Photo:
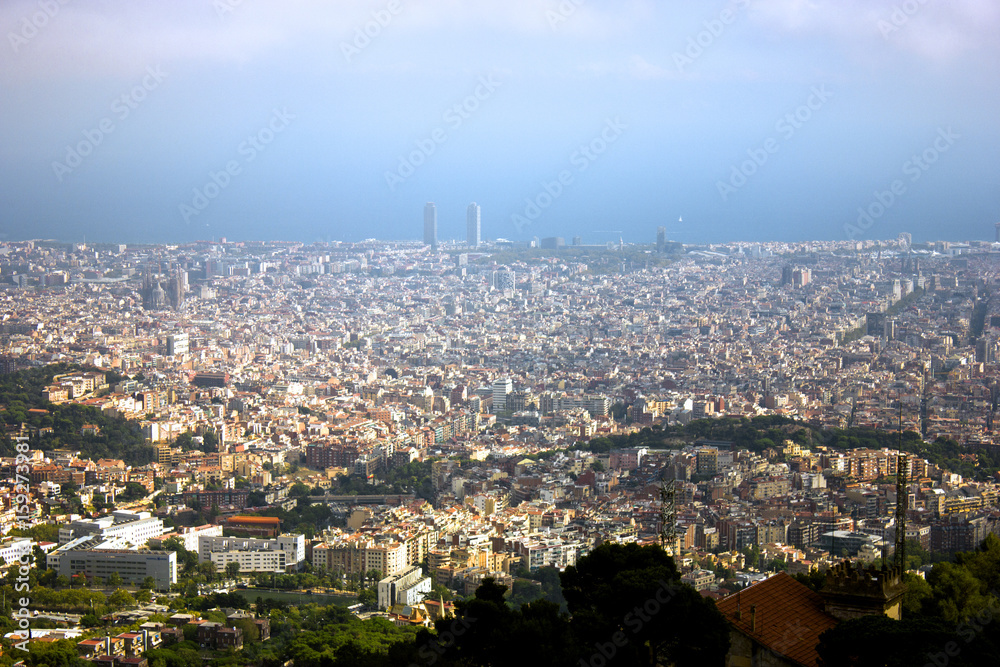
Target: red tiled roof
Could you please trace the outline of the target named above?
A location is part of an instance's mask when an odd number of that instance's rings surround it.
[[[246,516],[233,516],[228,519],[229,523],[267,524],[272,525],[280,524],[280,519],[276,517]]]
[[[780,573],[716,603],[718,608],[736,630],[775,652],[803,666],[814,667],[818,664],[818,655],[816,651],[820,634],[838,624],[837,619],[825,612],[823,598],[785,573]],[[751,615],[750,610],[752,605],[756,607],[754,631],[751,631]],[[736,619],[738,609],[741,617]]]

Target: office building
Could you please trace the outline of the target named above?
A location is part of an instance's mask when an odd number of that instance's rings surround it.
[[[666,226],[660,226],[657,228],[656,245],[657,252],[662,252],[665,250],[667,238],[666,235]]]
[[[474,202],[468,206],[467,213],[467,245],[471,247],[478,247],[481,242],[481,210],[479,205]]]
[[[167,336],[166,343],[166,352],[169,357],[185,355],[189,352],[189,334],[185,333],[178,333]]]
[[[793,266],[787,265],[782,268],[781,280],[780,284],[783,286],[787,285],[791,285],[793,281]]]
[[[429,245],[436,250],[437,247],[437,218],[436,207],[434,203],[429,202],[425,205],[424,214],[424,244]]]
[[[58,571],[61,576],[71,577],[77,575],[85,575],[89,580],[97,578],[105,582],[112,574],[117,573],[125,585],[140,585],[148,577],[152,577],[157,590],[164,591],[169,590],[171,585],[177,582],[177,553],[169,551],[106,549],[81,549],[64,552],[58,562]]]
[[[507,397],[512,391],[512,380],[509,378],[499,378],[494,381],[492,387],[493,409],[494,413],[500,413],[507,410]]]

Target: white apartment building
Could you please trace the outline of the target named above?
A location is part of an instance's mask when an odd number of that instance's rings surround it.
[[[378,605],[380,609],[386,609],[391,607],[395,604],[401,604],[411,606],[421,601],[426,593],[430,593],[432,583],[430,577],[424,576],[421,566],[413,565],[407,567],[395,574],[387,577],[378,582]]]
[[[6,565],[19,560],[23,556],[31,557],[35,542],[28,538],[10,538],[0,543],[0,557]]]
[[[64,545],[73,540],[88,535],[95,535],[106,539],[119,538],[137,547],[145,545],[151,537],[158,536],[165,531],[161,520],[152,516],[149,512],[135,512],[119,510],[111,514],[93,519],[79,519],[59,528],[59,544]]]
[[[287,534],[274,538],[268,539],[198,536],[198,554],[199,562],[212,562],[220,572],[231,562],[239,563],[241,572],[281,572],[298,570],[305,561],[305,537],[300,534]]]
[[[156,549],[162,548],[164,542],[174,537],[180,539],[186,550],[194,552],[199,552],[199,540],[200,536],[219,537],[223,536],[223,529],[222,525],[218,525],[206,524],[206,525],[195,527],[183,527],[177,532],[164,533],[149,540],[149,548]]]

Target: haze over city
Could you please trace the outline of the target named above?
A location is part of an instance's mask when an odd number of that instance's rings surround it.
[[[0,667],[660,666],[693,667],[979,667],[1000,658],[1000,326],[1000,4],[995,0],[142,0],[4,0],[0,5],[0,553]]]
[[[357,241],[366,238],[419,239],[425,201],[437,203],[440,240],[465,238],[465,209],[472,200],[481,205],[483,238],[524,242],[534,237],[581,236],[585,243],[653,242],[658,225],[680,243],[877,239],[910,233],[915,241],[990,239],[1000,208],[1000,136],[997,125],[1000,6],[989,0],[956,3],[768,0],[720,2],[485,1],[261,2],[230,0],[132,3],[111,13],[102,4],[11,0],[0,7],[6,45],[0,49],[0,174],[4,237],[119,242],[181,242],[225,236],[237,240]]]

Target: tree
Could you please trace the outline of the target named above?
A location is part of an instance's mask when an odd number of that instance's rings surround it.
[[[197,566],[197,571],[205,577],[207,582],[211,582],[215,580],[217,573],[217,569],[215,563],[209,561],[201,563]]]
[[[122,588],[118,588],[109,596],[107,601],[110,606],[116,609],[120,609],[126,607],[131,607],[136,605],[136,600],[129,592]]]
[[[928,657],[942,651],[956,636],[944,625],[924,619],[905,619],[901,621],[878,615],[846,620],[822,634],[817,649],[822,667],[910,667],[929,663]],[[948,665],[975,664],[954,660],[949,653],[945,659]]]
[[[198,563],[198,557],[196,553],[188,551],[185,547],[183,541],[177,536],[166,539],[162,544],[163,549],[176,552],[177,556],[178,565],[183,567],[184,572],[197,568]]]
[[[727,623],[712,601],[703,597],[691,587],[680,583],[680,576],[672,558],[657,545],[645,546],[604,543],[561,575],[563,590],[573,622],[574,633],[584,645],[591,645],[595,638],[607,638],[608,642],[619,633],[628,641],[616,651],[617,661],[630,664],[722,665],[729,646],[729,632]]]
[[[146,497],[149,493],[144,486],[136,482],[127,482],[125,492],[120,496],[124,501],[129,502],[139,500]]]
[[[225,571],[227,577],[231,579],[239,576],[241,571],[240,563],[236,561],[231,562],[226,564]]]
[[[208,428],[203,434],[203,450],[207,453],[213,452],[218,449],[219,441],[218,437],[214,430]]]
[[[933,592],[933,598],[926,601],[924,605],[933,615],[951,623],[957,623],[968,620],[972,616],[981,612],[988,607],[993,598],[985,593],[982,582],[967,568],[959,564],[938,563],[927,576],[927,581]]]
[[[358,602],[367,606],[370,607],[377,603],[377,592],[370,588],[365,588],[360,591],[357,596]]]
[[[289,496],[293,497],[297,497],[301,498],[309,495],[312,488],[301,482],[297,482],[293,484],[289,490]]]
[[[581,653],[576,648],[568,617],[560,613],[556,605],[543,600],[523,605],[515,611],[505,603],[506,587],[487,577],[477,590],[474,597],[457,603],[456,618],[441,619],[436,624],[437,636],[423,631],[417,635],[417,653],[426,660],[431,656],[440,657],[443,665],[512,665],[525,663],[565,666],[576,665]],[[531,647],[531,661],[525,659],[525,647]]]
[[[123,582],[122,578],[117,571],[111,574],[107,579],[107,585],[110,586],[117,587],[121,586]]]

